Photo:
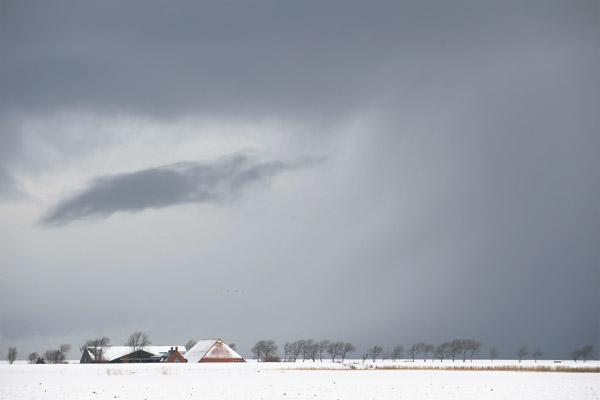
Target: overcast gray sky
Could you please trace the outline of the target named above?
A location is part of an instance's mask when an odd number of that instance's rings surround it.
[[[600,3],[596,1],[232,2],[122,2],[0,1],[0,293],[0,353],[16,344],[21,357],[69,342],[75,348],[90,337],[107,336],[120,345],[133,330],[146,330],[154,344],[179,344],[191,339],[219,337],[236,343],[244,356],[256,340],[273,338],[279,343],[304,338],[352,341],[360,353],[368,346],[434,342],[469,336],[499,349],[501,358],[514,358],[518,346],[540,347],[548,358],[567,358],[572,350],[590,343],[600,348],[600,107]]]

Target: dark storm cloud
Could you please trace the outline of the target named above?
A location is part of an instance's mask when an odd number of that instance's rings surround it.
[[[368,103],[378,86],[400,81],[409,84],[420,79],[423,68],[496,52],[516,44],[526,45],[540,39],[572,42],[575,37],[586,39],[581,45],[594,46],[595,36],[586,27],[568,23],[586,13],[561,3],[550,7],[522,6],[517,13],[500,3],[392,2],[370,7],[358,2],[325,3],[315,2],[178,2],[177,8],[166,2],[113,2],[83,3],[59,2],[3,2],[0,11],[0,88],[12,95],[0,98],[0,109],[51,112],[64,109],[80,109],[98,112],[138,113],[163,117],[190,113],[233,116],[279,116],[328,119],[347,115]],[[387,63],[399,61],[393,70],[386,70]],[[536,36],[527,35],[534,28]],[[419,58],[416,64],[409,60]]]
[[[220,159],[212,163],[196,163],[186,162],[139,171],[96,178],[78,194],[61,200],[41,221],[45,226],[54,226],[65,225],[75,220],[90,218],[107,217],[117,212],[135,212],[150,208],[161,208],[185,203],[226,202],[236,199],[251,185],[266,182],[284,170],[314,165],[318,160],[309,160],[293,163],[279,161],[261,162],[243,155],[238,155]]]
[[[549,357],[566,357],[575,347],[598,342],[599,271],[600,203],[600,113],[599,1],[543,1],[537,2],[281,2],[0,2],[0,182],[5,182],[5,192],[14,191],[16,177],[41,159],[35,144],[42,140],[68,160],[86,146],[99,153],[118,142],[103,145],[94,130],[81,123],[77,139],[56,129],[39,129],[26,141],[20,131],[22,121],[56,115],[138,116],[162,122],[190,116],[225,122],[274,120],[287,125],[316,123],[309,153],[331,154],[336,166],[284,198],[270,196],[268,209],[233,216],[229,209],[220,208],[218,233],[210,224],[199,229],[192,217],[176,240],[165,240],[166,224],[144,230],[142,217],[124,234],[120,226],[86,226],[90,231],[34,229],[21,232],[19,253],[17,225],[0,224],[7,239],[0,242],[8,286],[0,295],[3,304],[20,304],[16,309],[0,308],[3,332],[17,338],[31,331],[47,334],[51,323],[72,330],[92,324],[115,333],[125,321],[142,326],[150,312],[193,314],[206,305],[198,330],[211,336],[227,334],[249,350],[255,340],[273,337],[283,342],[300,336],[352,340],[359,347],[404,345],[423,340],[438,342],[468,335],[501,349],[502,357],[511,358],[519,345],[540,346]],[[96,179],[80,192],[61,201],[41,219],[48,226],[68,224],[75,220],[194,202],[226,202],[244,194],[249,186],[266,183],[294,164],[233,157],[213,163],[182,163]],[[174,274],[190,278],[184,290],[156,301],[141,295],[132,308],[122,308],[131,278],[144,277],[149,288],[167,264]],[[197,280],[222,282],[225,277],[250,290],[242,305],[220,303],[221,313],[212,313],[213,297],[198,301]],[[86,271],[103,270],[98,279],[110,294],[99,299],[86,295],[90,276]],[[159,317],[155,335],[172,336]],[[70,318],[46,320],[58,310]],[[55,279],[69,274],[85,281]],[[190,337],[202,334],[182,325]],[[79,312],[70,298],[82,299]],[[130,239],[140,234],[147,236],[144,241]],[[305,142],[299,134],[292,143]],[[206,234],[203,242],[191,239]]]

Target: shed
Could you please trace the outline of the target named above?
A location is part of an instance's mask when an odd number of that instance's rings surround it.
[[[187,351],[184,356],[190,363],[213,362],[246,362],[243,358],[220,339],[205,339],[197,342],[197,344]]]
[[[152,358],[157,355],[163,355],[169,352],[174,347],[185,349],[184,346],[148,346],[136,351],[132,351],[132,347],[128,346],[109,346],[104,349],[101,358],[97,359],[92,348],[85,348],[81,358],[80,363],[142,363],[153,362]]]

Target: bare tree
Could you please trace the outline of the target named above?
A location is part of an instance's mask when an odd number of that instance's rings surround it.
[[[84,345],[80,346],[80,351],[83,352],[86,348],[91,353],[96,360],[103,360],[103,356],[106,349],[110,344],[110,338],[105,336],[94,339],[90,339],[86,341]]]
[[[347,355],[348,354],[353,352],[356,350],[354,345],[352,343],[346,342],[348,343],[345,343],[343,348],[340,354],[342,358],[342,362],[344,361]]]
[[[379,355],[382,353],[383,349],[381,346],[375,346],[369,350],[369,357],[372,358],[372,361],[375,362]]]
[[[344,347],[344,343],[342,342],[330,342],[327,348],[327,353],[331,356],[332,362],[335,362],[335,357],[339,355],[341,355],[341,353]]]
[[[473,352],[476,351],[478,352],[481,345],[481,344],[477,342],[472,339],[460,339],[459,351],[458,352],[463,358],[463,362],[465,362],[467,357],[470,355],[472,356]]]
[[[40,355],[36,352],[33,352],[28,355],[28,363],[31,364],[35,364],[39,356]]]
[[[416,344],[413,344],[410,348],[408,352],[408,354],[411,358],[413,362],[418,354],[420,354],[422,350],[422,346],[425,344],[422,342],[420,342]]]
[[[8,352],[6,359],[9,363],[9,364],[13,364],[17,357],[17,348],[15,347],[9,347]]]
[[[284,350],[285,354],[284,359],[295,362],[300,354],[303,353],[305,341],[303,340],[299,340],[294,342],[286,342],[284,345]]]
[[[520,363],[523,358],[529,354],[526,347],[524,345],[517,350],[517,355],[519,362]]]
[[[491,362],[499,356],[498,350],[497,350],[495,346],[493,347],[491,347],[489,351],[489,354]]]
[[[54,350],[50,349],[52,350],[48,350],[44,353],[43,357],[48,364],[57,364],[61,363],[65,360],[64,357],[63,353],[59,350],[58,349]]]
[[[265,341],[264,340],[260,340],[252,347],[251,351],[258,363],[260,360],[264,358],[264,353],[263,349]]]
[[[362,356],[361,359],[362,357],[362,363],[364,364],[366,360],[366,359],[370,357],[370,351],[372,350],[368,349]]]
[[[71,349],[71,345],[67,344],[62,344],[59,346],[59,350],[62,356],[62,361],[66,360],[67,358],[67,356]]]
[[[325,353],[326,352],[328,347],[331,342],[328,340],[323,340],[318,343],[318,350],[319,358],[322,363],[323,359],[323,353]]]
[[[444,357],[448,356],[451,344],[450,342],[444,342],[436,347],[435,352],[435,356],[440,359],[441,362],[443,362]]]
[[[381,352],[381,360],[384,361],[390,358],[390,351],[388,350]]]
[[[467,352],[471,362],[472,362],[473,356],[477,354],[479,354],[482,344],[479,342],[472,339],[466,339],[465,341],[465,345],[467,349]]]
[[[424,355],[424,362],[426,362],[427,357],[428,353],[432,353],[435,351],[435,347],[433,344],[429,344],[423,343],[421,348]]]
[[[191,339],[186,342],[185,347],[186,351],[188,351],[197,344],[197,341]]]
[[[259,361],[268,361],[270,358],[275,356],[277,350],[277,346],[273,340],[259,340],[254,346],[251,350],[258,362]]]
[[[394,362],[398,359],[402,357],[403,353],[404,350],[402,345],[398,345],[394,347],[391,353],[391,358]]]
[[[537,348],[532,354],[532,356],[537,364],[537,360],[541,358],[543,354],[544,353],[540,350],[542,349]]]
[[[304,354],[304,348],[306,344],[306,340],[300,339],[302,340],[296,340],[298,341],[292,343],[291,352],[291,356],[294,362],[296,362],[300,354]]]
[[[456,339],[450,342],[449,354],[452,358],[453,363],[455,360],[456,355],[461,354],[463,346],[463,340],[461,339]]]
[[[315,363],[316,359],[319,349],[319,345],[312,339],[308,339],[307,341],[306,339],[303,349],[303,361],[307,360],[305,359],[311,359]]]
[[[283,346],[284,356],[284,361],[288,362],[292,361],[293,357],[294,346],[294,342],[285,342]]]
[[[593,357],[593,346],[591,345],[587,345],[579,349],[576,350],[571,353],[571,357],[576,363],[577,359],[581,359],[580,358],[585,362]]]
[[[591,345],[586,345],[580,350],[581,356],[584,362],[585,362],[593,357],[593,346]]]
[[[231,343],[227,345],[234,351],[237,351],[236,345],[235,343]]]
[[[148,336],[145,332],[140,331],[136,331],[130,335],[128,339],[124,345],[132,347],[133,352],[144,349],[145,347],[150,345],[151,343]]]

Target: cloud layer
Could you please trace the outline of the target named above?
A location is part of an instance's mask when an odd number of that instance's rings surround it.
[[[55,347],[60,334],[73,333],[80,341],[103,334],[122,343],[133,330],[147,329],[155,342],[215,336],[234,339],[243,350],[264,337],[285,341],[304,336],[355,341],[358,348],[473,336],[510,358],[519,346],[541,347],[549,357],[567,357],[573,349],[598,340],[600,201],[600,57],[598,51],[600,1],[406,2],[301,1],[122,1],[82,2],[58,0],[50,2],[0,1],[0,198],[11,200],[0,203],[0,280],[11,283],[0,294],[0,303],[17,306],[0,308],[0,349],[23,337],[23,353],[45,349],[24,344],[33,331]],[[182,289],[167,296],[131,296],[131,281],[141,288],[153,288],[168,275],[184,282]],[[327,156],[328,168],[292,174],[284,171],[315,165],[313,161],[287,162],[303,154]],[[245,288],[245,297],[224,298],[205,288],[212,285]],[[184,164],[181,160],[211,160],[250,147],[270,156],[269,161],[245,155]],[[133,218],[115,216],[102,223],[70,223],[157,208]],[[27,189],[29,202],[14,196]],[[103,295],[89,297],[90,285]],[[189,203],[221,206],[177,207]],[[244,207],[229,206],[242,196]]]
[[[211,163],[185,162],[128,173],[99,177],[95,179],[84,189],[78,193],[62,200],[42,218],[41,223],[47,226],[56,226],[65,225],[76,220],[91,218],[105,218],[117,212],[135,212],[150,208],[159,208],[188,203],[217,202],[228,202],[239,197],[251,186],[261,183],[266,183],[282,171],[311,165],[316,161],[307,161],[288,163],[280,161],[260,162],[253,158],[243,155],[236,155],[219,159]]]

